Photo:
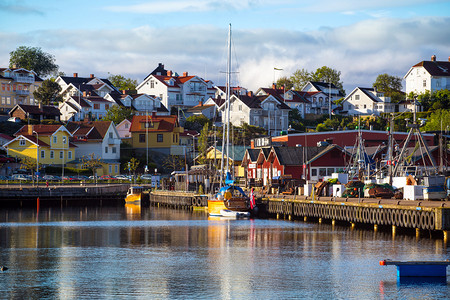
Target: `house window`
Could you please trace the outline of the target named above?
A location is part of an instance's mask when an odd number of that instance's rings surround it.
[[[238,107],[238,110],[241,111],[242,111],[242,107],[241,103]]]
[[[360,100],[360,95],[355,95],[355,100]]]
[[[154,88],[154,82],[152,79],[150,82],[150,88]]]
[[[64,157],[64,152],[62,151],[60,151],[59,156],[60,159],[63,159]]]
[[[163,134],[157,134],[157,142],[163,142]]]
[[[108,153],[108,147],[105,147],[105,153]]]
[[[115,165],[115,173],[118,173],[118,165]]]
[[[129,128],[129,124],[127,123],[125,123],[125,128],[128,129]]]
[[[72,151],[69,151],[68,154],[68,159],[72,159]]]
[[[53,144],[56,144],[57,142],[57,136],[53,136]]]
[[[313,168],[311,170],[311,176],[315,177],[316,175],[317,177],[317,169]]]
[[[115,154],[116,152],[116,147],[112,147],[112,153]]]
[[[45,150],[41,150],[41,153],[40,158],[45,158]]]
[[[359,105],[355,105],[355,109],[359,109]]]
[[[26,141],[23,139],[19,141],[19,145],[21,146],[25,146],[26,145]]]
[[[66,144],[67,142],[67,137],[65,136],[63,136],[62,141],[63,139],[63,144]]]
[[[100,109],[100,104],[96,103],[94,105],[94,109]]]
[[[54,152],[52,149],[50,152],[50,159],[54,159]]]
[[[112,165],[109,165],[109,174],[113,173],[112,172]]]
[[[111,131],[109,134],[109,138],[113,139],[111,138],[113,138],[113,133]]]
[[[426,87],[426,80],[423,80],[423,87]]]
[[[139,143],[145,143],[146,139],[145,138],[145,134],[139,134]]]
[[[364,104],[364,109],[366,109],[366,104]]]

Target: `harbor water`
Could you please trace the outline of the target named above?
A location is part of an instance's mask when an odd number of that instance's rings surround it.
[[[240,220],[211,218],[203,211],[172,210],[167,208],[129,206],[125,207],[49,208],[39,210],[0,210],[0,265],[10,268],[0,273],[0,299],[413,299],[442,299],[450,297],[450,286],[447,280],[397,280],[395,266],[380,266],[379,261],[384,259],[401,260],[449,260],[449,246],[440,239],[402,235],[392,236],[390,231],[385,232],[296,221],[265,219],[244,219]]]

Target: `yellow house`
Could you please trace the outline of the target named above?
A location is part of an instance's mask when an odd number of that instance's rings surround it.
[[[241,177],[245,176],[245,168],[241,166],[242,161],[244,157],[245,151],[250,147],[242,146],[237,146],[229,145],[229,158],[228,162],[230,166],[234,166],[234,176]],[[216,165],[220,168],[222,156],[222,146],[218,146],[216,149],[212,146],[207,149],[206,156],[206,160],[216,161]],[[224,165],[227,161],[226,153],[224,156]]]
[[[4,146],[7,150],[8,155],[20,158],[25,158],[27,157],[38,161],[39,165],[64,165],[75,159],[75,150],[76,146],[69,142],[69,138],[72,136],[68,130],[62,125],[24,125],[19,131],[14,134],[16,137],[5,145]]]
[[[132,148],[169,148],[174,145],[179,145],[179,135],[185,130],[179,125],[177,117],[171,115],[159,116],[152,114],[153,115],[133,116],[130,129]]]

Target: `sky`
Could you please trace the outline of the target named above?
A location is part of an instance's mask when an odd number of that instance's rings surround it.
[[[106,0],[58,0],[0,0],[0,67],[8,67],[10,52],[21,46],[37,47],[54,56],[60,71],[70,76],[74,73],[87,78],[91,73],[102,78],[119,74],[140,82],[162,62],[167,70],[179,73],[187,72],[212,81],[218,85],[224,85],[226,78],[228,28],[231,23],[232,35],[232,59],[233,85],[239,85],[254,91],[261,87],[268,87],[281,76],[290,76],[298,69],[313,71],[325,65],[341,72],[341,79],[348,94],[356,87],[371,87],[377,76],[382,73],[403,77],[412,66],[423,60],[430,60],[432,55],[436,55],[438,60],[447,61],[450,56],[450,1],[428,0],[345,0],[341,1],[331,0],[271,0],[130,0],[126,1]]]

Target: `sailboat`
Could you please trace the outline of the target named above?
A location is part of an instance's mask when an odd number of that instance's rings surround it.
[[[223,124],[223,142],[221,164],[222,173],[220,179],[220,191],[208,200],[208,213],[212,216],[233,216],[240,217],[244,212],[248,213],[253,206],[251,200],[240,187],[236,186],[229,171],[229,157],[230,111],[230,96],[231,74],[231,24],[229,25],[228,44],[227,77],[226,90],[225,110],[226,114],[226,120]],[[227,162],[224,167],[224,158],[226,155]],[[226,177],[223,185],[223,179],[225,173]]]

